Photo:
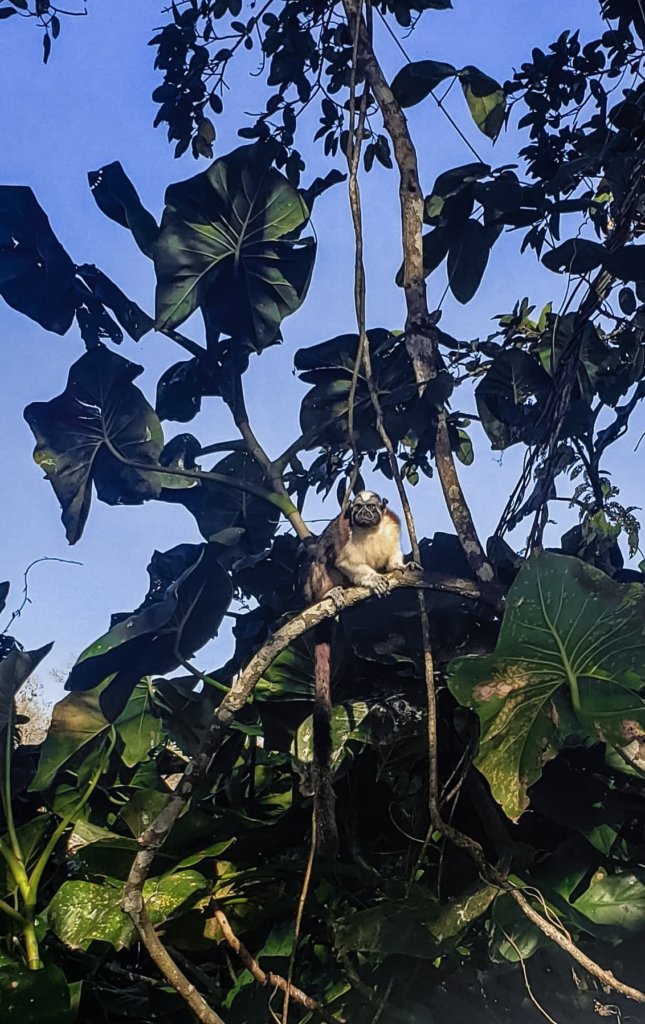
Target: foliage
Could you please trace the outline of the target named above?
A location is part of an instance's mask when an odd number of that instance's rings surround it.
[[[395,476],[412,487],[453,454],[467,467],[475,456],[467,412],[474,392],[479,420],[493,451],[522,445],[525,470],[487,547],[498,589],[476,591],[467,545],[442,532],[420,542],[437,687],[439,794],[444,820],[476,842],[545,913],[606,967],[638,984],[635,950],[645,928],[644,821],[644,574],[623,564],[639,550],[639,523],[611,482],[605,459],[645,395],[645,246],[642,242],[644,18],[637,3],[602,0],[603,35],[586,43],[570,31],[530,57],[503,87],[478,68],[434,60],[410,61],[394,75],[388,93],[399,112],[459,83],[465,116],[492,142],[512,116],[528,134],[519,165],[495,167],[480,160],[443,170],[423,200],[423,273],[442,274],[459,303],[474,299],[501,233],[520,229],[525,260],[537,257],[553,275],[555,299],[536,314],[528,298],[510,298],[493,334],[465,343],[438,327],[440,310],[423,326],[437,341],[437,370],[420,390],[402,324],[372,327],[361,351],[356,328],[295,352],[295,369],[309,389],[301,402],[300,434],[283,454],[271,460],[253,430],[243,376],[257,355],[281,341],[282,323],[304,303],[316,256],[312,220],[326,190],[346,178],[338,166],[313,179],[297,146],[303,110],[318,102],[323,153],[342,159],[355,143],[346,117],[365,87],[364,66],[355,64],[351,17],[325,0],[292,0],[258,9],[239,0],[175,2],[152,42],[163,80],[152,96],[177,152],[212,158],[217,131],[207,114],[222,115],[230,68],[245,50],[262,53],[262,113],[238,131],[245,144],[168,189],[159,225],[116,160],[88,175],[98,210],[129,231],[157,277],[154,321],[94,264],[77,264],[61,245],[34,194],[25,186],[0,186],[0,295],[50,333],[66,335],[75,322],[86,351],[73,361],[63,392],[24,411],[36,440],[35,459],[52,485],[70,544],[80,539],[95,496],[107,504],[176,503],[193,516],[204,542],[151,553],[148,594],[133,612],[119,613],[74,664],[44,742],[31,746],[16,737],[15,697],[50,647],[28,652],[8,633],[0,634],[0,718],[2,825],[0,841],[0,1005],[11,1021],[185,1021],[188,1010],[141,944],[127,906],[127,880],[146,828],[177,804],[177,782],[252,657],[302,611],[301,586],[310,496]],[[311,839],[312,633],[295,638],[274,658],[232,720],[165,843],[156,852],[142,892],[153,927],[189,980],[232,1024],[276,1015],[273,993],[229,954],[220,910],[265,972],[286,977],[295,951],[295,981],[340,1021],[499,1020],[526,1014],[522,976],[511,966],[526,958],[549,979],[541,999],[560,1020],[620,1012],[592,980],[577,992],[559,951],[459,846],[445,841],[429,814],[427,713],[417,598],[403,587],[381,601],[365,600],[340,614],[332,651],[334,774],[342,849],[337,864],[315,860],[299,933],[293,932]],[[189,353],[158,379],[155,409],[134,382],[143,369],[111,348],[155,328]],[[450,0],[381,0],[370,12],[395,32],[449,14]],[[232,443],[185,433],[165,437],[162,421],[189,423],[213,402],[227,405],[240,435]],[[362,172],[394,161],[375,98],[366,90]],[[549,503],[558,498],[581,513],[556,550],[540,550]],[[233,616],[234,653],[210,672],[192,663],[229,614]],[[11,0],[12,8],[36,16],[51,44],[61,25],[52,5]],[[513,551],[505,535],[529,516],[534,520],[525,551]],[[196,312],[203,323],[203,344],[179,332]],[[555,307],[563,286],[581,301]],[[292,1000],[289,1020],[314,1018]],[[451,452],[440,447],[443,420]]]

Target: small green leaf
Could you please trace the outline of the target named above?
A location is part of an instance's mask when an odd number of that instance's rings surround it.
[[[457,74],[457,70],[453,65],[443,62],[428,60],[407,63],[396,75],[391,85],[392,91],[400,106],[405,108],[415,105],[424,99],[443,81]]]
[[[467,66],[458,73],[461,85],[471,114],[475,123],[481,132],[492,140],[496,139],[503,125],[506,107],[505,95],[501,85],[474,66]]]
[[[608,875],[602,869],[594,874],[586,891],[573,902],[573,907],[597,925],[613,926],[624,932],[640,933],[645,926],[645,879],[641,873],[628,873],[616,875]]]

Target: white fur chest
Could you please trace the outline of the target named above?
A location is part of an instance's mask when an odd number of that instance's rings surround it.
[[[384,572],[392,558],[399,550],[399,529],[390,519],[385,519],[376,527],[364,529],[353,527],[352,532],[351,549],[352,562],[367,564],[377,571]]]

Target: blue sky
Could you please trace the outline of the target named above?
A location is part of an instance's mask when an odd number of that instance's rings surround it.
[[[87,18],[65,18],[47,67],[42,65],[40,32],[19,16],[0,23],[1,183],[31,185],[58,236],[76,262],[94,262],[147,311],[153,309],[154,281],[152,266],[125,231],[102,215],[90,195],[85,174],[113,160],[120,160],[148,208],[159,218],[165,186],[208,166],[189,155],[175,161],[162,129],[153,129],[152,91],[160,81],[147,40],[164,20],[156,0],[89,0]],[[111,508],[94,501],[84,536],[72,549],[67,545],[53,492],[32,460],[33,438],[21,415],[26,403],[50,399],[64,388],[69,365],[84,352],[76,326],[63,338],[46,332],[2,303],[0,307],[0,431],[4,482],[1,578],[12,581],[9,612],[19,603],[25,566],[40,556],[77,559],[82,566],[43,562],[30,574],[30,603],[13,631],[28,648],[55,640],[56,646],[40,674],[70,665],[80,651],[107,628],[110,612],[134,608],[148,589],[145,567],[153,550],[200,538],[189,512],[172,504]],[[248,402],[254,428],[270,453],[276,454],[296,436],[299,404],[306,389],[290,374],[295,349],[353,329],[353,245],[345,188],[341,185],[320,200],[313,220],[320,247],[312,285],[305,307],[284,324],[284,344],[255,359],[247,376]],[[585,0],[454,0],[455,11],[428,13],[415,34],[403,42],[410,56],[476,65],[502,82],[537,46],[545,47],[565,28],[581,27],[586,38],[598,34],[597,3]],[[484,336],[493,329],[492,316],[509,310],[525,294],[539,307],[560,297],[560,279],[537,265],[531,254],[519,261],[519,234],[510,234],[499,241],[479,293],[466,308],[447,299],[441,327],[460,338]],[[402,298],[392,279],[401,259],[396,174],[377,167],[363,182],[369,326],[401,328],[404,317]],[[500,460],[475,429],[476,463],[460,473],[482,538],[492,531],[519,467],[520,450],[512,449]],[[475,159],[433,102],[428,101],[408,112],[426,190],[445,168]],[[231,80],[225,115],[217,119],[216,156],[236,147],[241,113],[260,109],[254,55]],[[126,338],[120,352],[147,369],[138,382],[153,402],[157,376],[183,353],[157,333],[148,335],[137,345]],[[471,124],[459,89],[454,89],[448,105],[481,158],[496,165],[514,161],[519,139],[511,130],[493,147]],[[625,505],[642,503],[642,482],[633,471],[633,447],[640,431],[618,444],[611,467]],[[450,528],[437,481],[424,481],[412,496],[423,534]],[[234,436],[228,413],[217,400],[209,400],[201,417],[188,426],[204,444]],[[385,35],[378,41],[383,62],[392,77],[404,59]],[[321,150],[303,142],[303,153],[311,158],[307,179],[325,171]],[[430,305],[436,305],[445,283],[441,270],[429,281]],[[184,329],[199,338],[197,319]],[[474,410],[474,401],[466,396],[459,408]],[[561,530],[553,528],[547,539],[556,542]],[[210,652],[205,668],[221,660]],[[560,523],[571,522],[564,505]],[[168,437],[182,426],[167,424]]]

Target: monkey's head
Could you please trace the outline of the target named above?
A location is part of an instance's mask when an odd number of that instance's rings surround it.
[[[382,519],[388,501],[372,491],[361,491],[355,497],[348,508],[347,515],[352,525],[361,528],[366,528],[378,526]]]

